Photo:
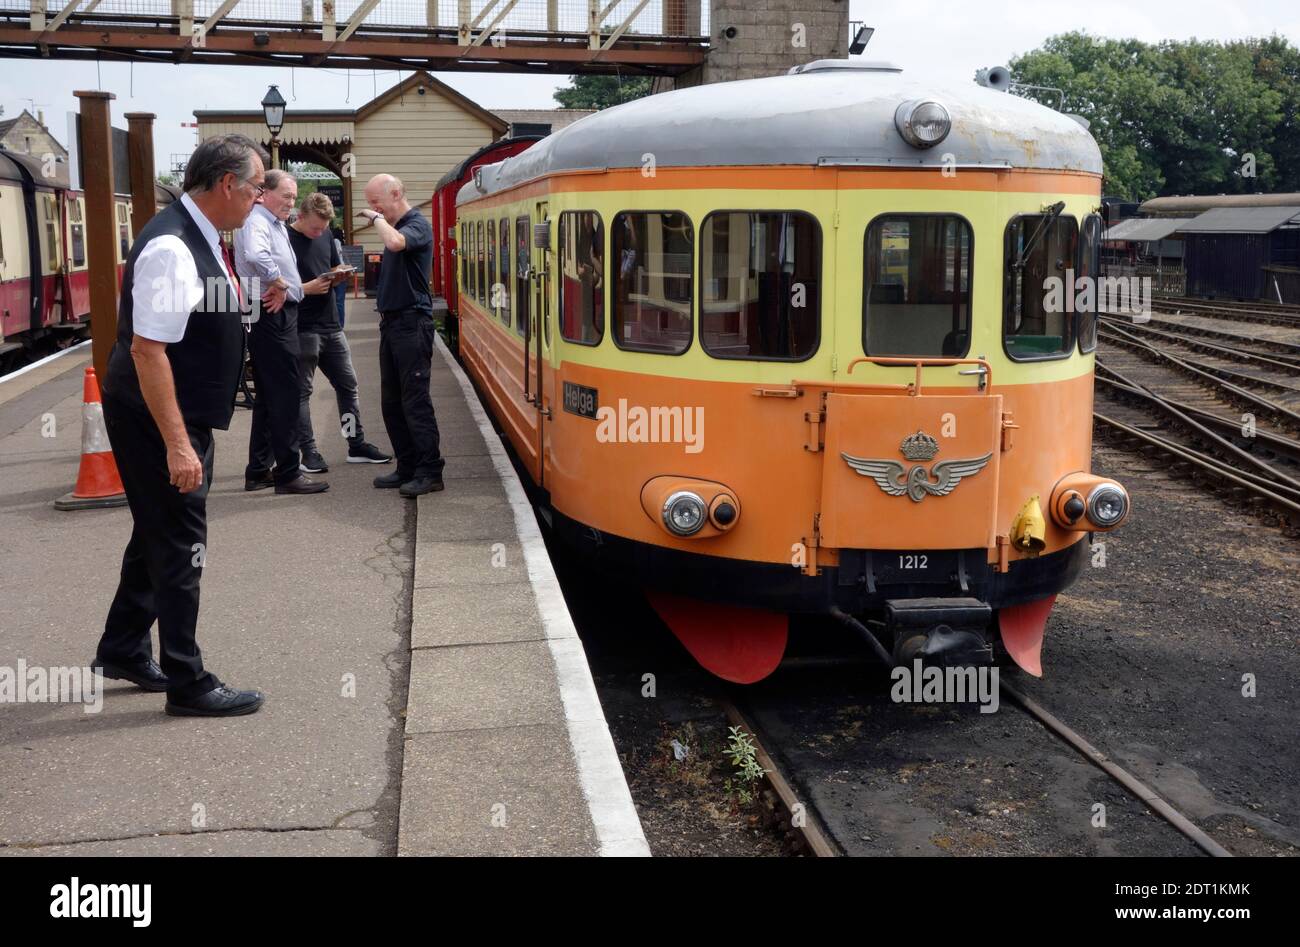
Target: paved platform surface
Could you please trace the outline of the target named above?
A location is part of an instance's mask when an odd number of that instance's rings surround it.
[[[101,713],[64,703],[0,703],[0,854],[645,854],[647,850],[581,651],[519,484],[457,366],[436,354],[431,388],[444,436],[447,490],[413,502],[371,487],[371,479],[392,466],[347,465],[331,388],[319,374],[312,405],[317,439],[331,468],[329,493],[306,498],[242,491],[250,412],[238,410],[230,431],[216,434],[216,477],[209,499],[209,540],[198,638],[208,666],[231,685],[261,688],[269,698],[259,714],[221,721],[164,716],[164,696],[107,680]],[[58,513],[50,503],[71,488],[79,464],[82,367],[90,360],[88,347],[0,383],[0,577],[0,666],[85,666],[93,656],[131,526],[127,509]],[[369,440],[388,448],[378,404],[378,321],[366,300],[349,300],[348,332],[361,385],[361,411]]]

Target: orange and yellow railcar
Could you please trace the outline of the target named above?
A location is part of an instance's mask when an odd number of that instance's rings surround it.
[[[759,680],[780,662],[791,613],[828,613],[881,619],[897,659],[963,663],[1009,657],[1035,674],[1050,604],[1085,565],[1088,533],[1119,526],[1130,504],[1121,485],[1090,473],[1096,313],[1062,302],[1099,267],[1101,158],[1094,140],[1077,120],[1025,99],[980,87],[938,87],[890,66],[821,61],[777,77],[720,84],[656,95],[591,115],[510,159],[480,168],[457,196],[460,354],[533,481],[542,515],[564,540],[643,581],[660,613],[703,665],[731,680]]]

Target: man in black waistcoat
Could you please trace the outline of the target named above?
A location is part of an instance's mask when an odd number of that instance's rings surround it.
[[[135,525],[122,562],[120,581],[93,664],[108,677],[127,680],[148,691],[167,691],[166,713],[187,716],[228,716],[256,712],[264,698],[259,692],[233,690],[205,669],[196,639],[200,579],[206,555],[206,498],[213,471],[213,429],[228,429],[243,365],[245,340],[237,280],[218,231],[239,229],[262,191],[265,155],[253,141],[238,134],[201,142],[187,165],[182,196],[144,226],[127,259],[120,295],[117,339],[111,353],[102,392],[105,423]],[[161,668],[152,658],[149,631],[158,620]]]

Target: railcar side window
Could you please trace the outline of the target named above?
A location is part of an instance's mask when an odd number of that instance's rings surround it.
[[[530,221],[526,215],[516,218],[515,231],[515,307],[516,331],[522,335],[529,318],[530,308],[529,261],[531,244],[530,238],[531,234]]]
[[[1102,218],[1093,213],[1084,219],[1079,248],[1079,259],[1076,271],[1077,276],[1087,278],[1090,291],[1087,296],[1088,304],[1076,313],[1078,324],[1078,342],[1080,351],[1086,353],[1094,351],[1097,346],[1097,332],[1100,302],[1097,292],[1100,275],[1100,253],[1102,241]]]
[[[1066,293],[1073,293],[1073,288],[1065,286],[1067,271],[1075,266],[1078,240],[1078,223],[1073,217],[1032,214],[1012,218],[1006,230],[1004,297],[1004,346],[1010,358],[1021,360],[1067,357],[1073,348],[1073,316],[1064,303]]]
[[[863,351],[872,356],[922,356],[963,357],[970,349],[972,235],[969,223],[959,216],[940,214],[891,214],[875,218],[866,229],[864,257],[863,326]]]
[[[488,279],[487,307],[491,310],[496,310],[500,303],[500,289],[499,278],[496,261],[496,228],[495,221],[489,220],[486,225],[486,252]]]
[[[759,360],[801,360],[810,357],[817,348],[820,318],[821,233],[815,218],[803,212],[719,212],[708,215],[701,228],[701,341],[706,351],[714,357]]]
[[[681,212],[622,212],[615,217],[611,231],[612,287],[612,325],[615,344],[622,349],[679,355],[690,347],[692,336],[692,278],[694,235],[691,220]]]
[[[464,221],[460,221],[460,246],[458,247],[460,259],[460,292],[469,295],[469,241],[465,237],[465,230],[468,226]]]
[[[508,218],[501,218],[498,225],[499,267],[498,279],[501,286],[499,303],[501,318],[508,327],[511,322],[511,288],[512,278],[510,262],[511,234]]]
[[[486,279],[486,272],[484,256],[484,223],[480,219],[476,226],[477,235],[476,254],[477,275],[476,296],[480,304],[484,304],[487,298]]]
[[[603,338],[604,326],[605,251],[603,223],[596,212],[579,211],[561,213],[559,236],[561,261],[559,310],[562,336],[565,340],[590,345],[598,345]]]

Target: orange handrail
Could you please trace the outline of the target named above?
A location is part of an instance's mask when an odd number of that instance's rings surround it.
[[[865,356],[853,359],[846,368],[846,374],[851,374],[856,366],[862,363],[868,363],[885,366],[913,366],[915,370],[915,384],[908,387],[913,395],[919,395],[921,391],[921,377],[923,367],[942,367],[965,364],[978,364],[984,368],[985,393],[991,392],[992,383],[992,370],[988,360],[981,358],[910,358]]]

